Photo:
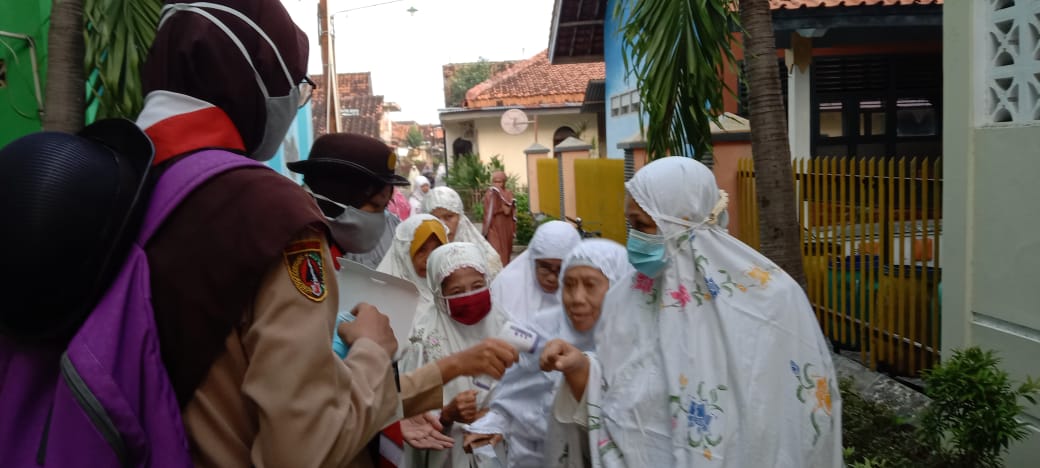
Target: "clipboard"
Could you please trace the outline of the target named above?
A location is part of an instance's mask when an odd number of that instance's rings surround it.
[[[389,318],[391,327],[398,341],[398,354],[407,349],[409,335],[419,299],[418,289],[410,282],[391,275],[373,270],[359,263],[340,258],[341,269],[336,272],[340,301],[338,308],[338,315],[351,315],[351,311],[361,301],[372,305]]]

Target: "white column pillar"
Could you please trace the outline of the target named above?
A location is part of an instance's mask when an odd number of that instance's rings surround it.
[[[792,158],[802,158],[810,156],[811,131],[811,77],[810,73],[812,49],[811,39],[805,38],[796,33],[792,33],[792,49],[785,49],[785,60],[788,70],[788,128],[790,149]]]

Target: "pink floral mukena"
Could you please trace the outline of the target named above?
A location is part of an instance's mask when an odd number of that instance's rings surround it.
[[[654,284],[654,279],[647,276],[639,272],[636,277],[634,284],[634,289],[638,290],[646,294],[648,294],[652,292]]]
[[[678,290],[673,291],[670,293],[671,297],[677,301],[681,307],[685,307],[690,301],[691,297],[688,291],[684,285],[680,285]]]

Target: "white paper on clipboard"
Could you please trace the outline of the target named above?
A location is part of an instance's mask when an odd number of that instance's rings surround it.
[[[409,335],[419,298],[418,290],[411,282],[374,270],[355,262],[340,258],[339,260],[341,267],[337,274],[340,301],[338,311],[348,313],[361,301],[372,305],[389,318],[390,324],[398,341],[399,352],[407,348]]]

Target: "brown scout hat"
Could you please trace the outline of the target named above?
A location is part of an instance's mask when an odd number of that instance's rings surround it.
[[[397,163],[396,153],[380,140],[363,135],[346,133],[337,133],[320,136],[314,143],[308,159],[287,164],[291,171],[307,176],[319,176],[342,170],[367,175],[386,184],[398,186],[410,185],[408,179],[394,173]]]

